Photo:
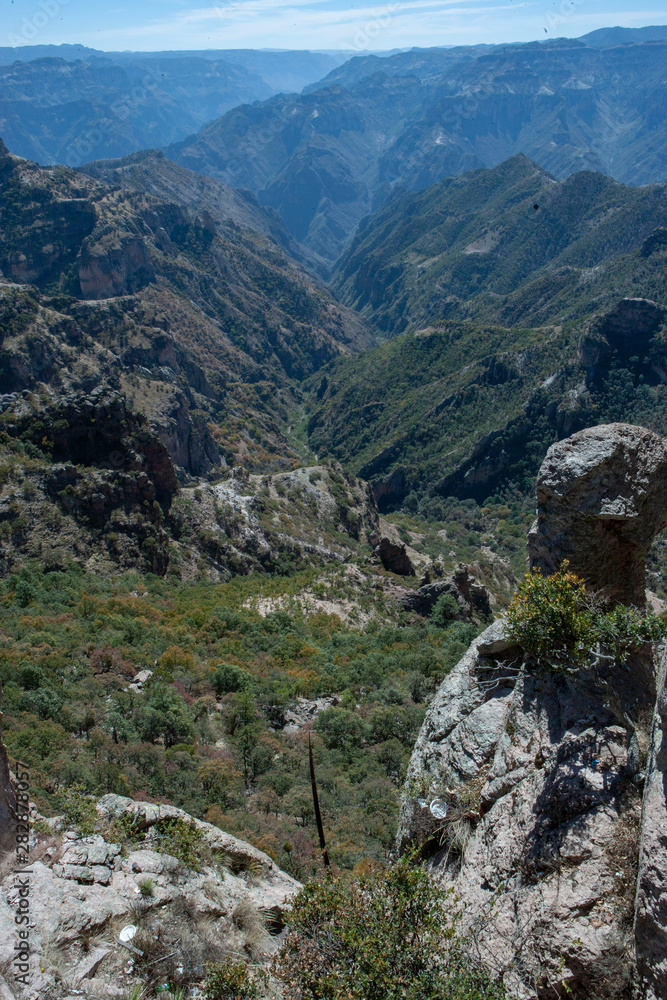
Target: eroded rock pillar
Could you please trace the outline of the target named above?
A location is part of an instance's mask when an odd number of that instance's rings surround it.
[[[529,565],[553,574],[566,558],[572,570],[585,579],[591,589],[602,592],[609,599],[639,606],[645,604],[645,560],[653,537],[667,525],[667,444],[659,435],[644,428],[622,423],[614,423],[585,429],[552,446],[545,457],[537,478],[537,518],[528,537]]]

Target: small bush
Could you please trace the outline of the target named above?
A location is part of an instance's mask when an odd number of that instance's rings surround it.
[[[621,660],[629,647],[660,639],[667,633],[667,621],[653,614],[645,614],[636,608],[619,604],[606,611],[597,606],[586,590],[584,580],[569,571],[568,564],[565,560],[560,569],[552,576],[544,576],[538,569],[526,574],[509,606],[505,626],[505,635],[509,640],[518,642],[525,650],[556,669],[569,669],[589,662],[596,647],[612,650],[617,660]]]
[[[442,593],[438,598],[430,616],[430,620],[438,627],[446,627],[455,619],[459,616],[460,610],[458,603],[452,594]]]
[[[516,641],[528,652],[542,658],[563,654],[575,662],[585,662],[594,641],[594,636],[584,581],[568,570],[568,565],[565,561],[562,567],[553,576],[544,576],[538,569],[526,574],[508,608],[505,630],[508,639]]]
[[[82,836],[90,835],[94,830],[98,818],[94,799],[85,793],[85,787],[77,782],[64,791],[61,798],[63,805],[63,818],[66,827],[73,828]]]
[[[229,693],[245,690],[250,686],[251,680],[250,676],[246,671],[239,667],[231,664],[220,664],[213,673],[212,682],[214,689],[219,696]]]
[[[244,962],[227,957],[224,962],[208,965],[206,978],[202,986],[204,1000],[260,1000],[267,995],[268,981],[268,976],[262,969],[256,969],[250,970]]]
[[[187,867],[197,872],[201,871],[204,858],[208,852],[208,846],[201,830],[193,823],[186,822],[180,818],[172,818],[160,825],[158,850],[177,858]]]
[[[405,859],[390,867],[367,865],[365,871],[348,882],[341,878],[307,884],[293,902],[285,944],[274,964],[275,975],[286,985],[291,1000],[444,1000],[501,1000],[505,991],[465,956],[455,936],[457,913],[444,910],[442,892],[425,872]]]

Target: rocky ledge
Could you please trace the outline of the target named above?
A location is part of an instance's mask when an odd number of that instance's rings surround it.
[[[204,977],[204,964],[234,952],[255,959],[274,950],[282,928],[282,914],[300,884],[277,867],[267,855],[210,824],[197,820],[175,807],[139,802],[109,793],[97,802],[99,832],[84,837],[58,819],[39,822],[30,864],[32,979],[30,990],[20,993],[0,976],[0,997],[4,1000],[26,995],[34,998],[84,996],[105,998],[124,997],[133,986],[160,972],[183,985]],[[0,896],[0,968],[7,968],[14,956],[16,885],[14,875],[5,865]],[[191,856],[169,854],[168,824],[181,823],[197,849]],[[120,930],[128,924],[138,928],[130,949],[119,941]]]

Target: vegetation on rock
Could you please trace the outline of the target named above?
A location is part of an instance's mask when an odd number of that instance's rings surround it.
[[[540,662],[558,670],[572,670],[591,661],[597,650],[611,651],[619,664],[630,647],[660,640],[667,634],[667,618],[651,613],[646,614],[634,607],[617,604],[608,610],[587,591],[585,581],[570,571],[566,560],[556,573],[546,576],[538,569],[526,574],[508,608],[504,628],[507,639],[520,645]]]

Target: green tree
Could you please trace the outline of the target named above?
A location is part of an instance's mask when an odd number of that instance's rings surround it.
[[[141,738],[153,744],[162,737],[166,748],[193,739],[195,731],[192,715],[182,696],[169,685],[159,682],[151,690],[148,703],[139,713],[137,728]]]

